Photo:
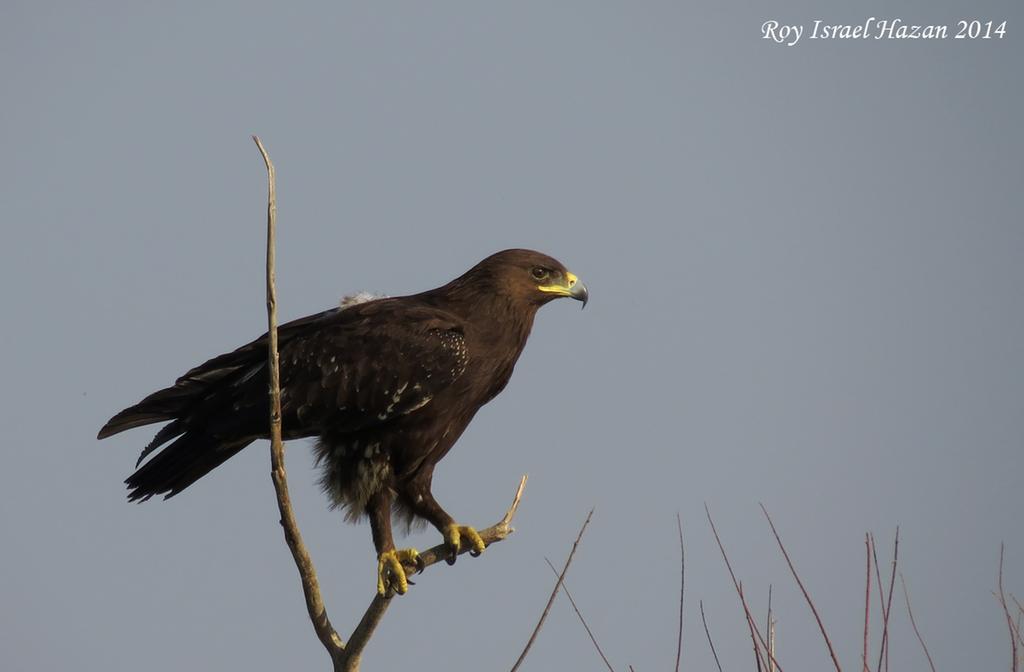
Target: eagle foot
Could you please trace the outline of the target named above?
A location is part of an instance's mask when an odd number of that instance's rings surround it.
[[[388,596],[392,594],[404,595],[407,591],[409,585],[415,585],[408,578],[407,567],[419,574],[425,569],[425,563],[416,549],[409,548],[398,550],[394,549],[381,553],[378,558],[378,574],[377,591],[382,596]]]
[[[464,544],[468,545],[470,554],[474,557],[478,556],[485,550],[486,545],[476,530],[470,526],[462,526],[453,523],[443,529],[444,544],[448,547],[449,555],[445,561],[450,565],[454,564]]]

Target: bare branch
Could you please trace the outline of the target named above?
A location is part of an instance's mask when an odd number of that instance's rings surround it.
[[[899,538],[899,527],[897,525],[894,540],[894,548],[893,557],[891,565],[891,573],[887,601],[883,609],[883,627],[877,671],[882,672],[882,664],[884,659],[886,672],[888,671],[888,632],[889,618],[891,614],[891,605],[895,579],[897,571]]]
[[[610,672],[614,672],[614,669],[600,647],[592,631],[577,605],[568,588],[567,584],[563,581],[562,586],[562,590],[565,594],[589,637],[602,660]],[[554,573],[556,577],[559,576],[559,572],[554,566],[549,559],[545,557],[545,561]]]
[[[908,592],[903,574],[900,572],[900,577],[901,585],[905,599],[909,617],[914,631],[923,649],[929,664],[931,671],[935,672],[935,667],[927,647],[919,631],[914,618]]]
[[[316,634],[336,665],[344,644],[330,622],[321,596],[318,579],[312,559],[303,541],[289,496],[281,430],[280,372],[279,365],[276,302],[275,253],[276,213],[275,171],[268,154],[259,138],[254,134],[253,138],[264,160],[268,177],[266,276],[266,299],[268,318],[268,360],[270,372],[270,423],[272,476],[282,525],[287,543],[299,573],[308,613]]]
[[[808,592],[805,588],[784,546],[771,518],[763,504],[760,504],[761,508],[768,521],[782,553],[816,620],[820,630],[828,648],[832,660],[837,672],[841,672],[841,668],[835,652],[826,631],[822,621],[812,600]]]
[[[741,602],[750,632],[755,655],[755,661],[758,672],[762,672],[767,665],[763,665],[763,656],[757,640],[764,646],[764,640],[757,628],[750,610],[745,600],[740,582],[737,579],[712,518],[708,507],[705,502],[705,512],[726,566]]]
[[[888,624],[888,611],[886,608],[885,596],[880,572],[880,566],[878,560],[876,542],[873,533],[869,533],[872,558],[880,602],[880,608],[882,616],[882,647],[887,636]],[[879,665],[878,672],[881,672],[881,660],[885,652],[885,648],[880,648],[879,657]]]
[[[351,636],[341,656],[338,669],[349,672],[358,671],[362,653],[394,598],[383,597],[376,593],[369,606]],[[478,531],[481,538],[487,546],[505,539],[515,531],[511,523],[518,509],[528,476],[524,475],[521,479],[512,503],[499,522],[487,528]],[[425,569],[449,557],[450,549],[443,543],[419,553]],[[469,552],[470,548],[466,545],[460,550],[460,554]]]
[[[769,672],[771,672],[777,667],[774,663],[773,652],[772,648],[758,629],[751,613],[748,625],[752,627],[754,633],[757,639],[754,643],[755,651],[759,641],[760,646],[767,658],[762,656],[761,660]],[[741,601],[746,605],[742,581],[740,581],[738,589]],[[781,672],[781,668],[777,671]]]
[[[884,591],[882,589],[882,584],[879,564],[877,554],[877,547],[873,533],[869,533],[872,557],[872,564],[874,565],[876,581],[878,588],[880,607],[884,617],[886,613],[886,608]]]
[[[768,642],[769,659],[768,664],[768,672],[775,672],[774,657],[774,624],[772,608],[772,593],[773,589],[772,584],[769,584],[766,626],[766,631]]]
[[[998,588],[999,592],[998,597],[1003,610],[1008,625],[1011,643],[1012,659],[1012,663],[1011,668],[1012,672],[1018,672],[1019,659],[1018,655],[1017,642],[1019,634],[1015,632],[1014,623],[1008,607],[1003,586],[1003,574],[1004,544],[1000,543],[1000,551],[998,577]]]
[[[700,611],[705,633],[715,661],[717,666],[718,672],[723,672],[716,650],[713,643],[703,608],[703,603],[701,599],[699,602]]]
[[[510,672],[514,672],[519,668],[533,644],[540,630],[563,583],[566,574],[577,550],[578,546],[595,510],[591,509],[579,532],[560,575],[553,589],[543,612],[526,645],[511,669]]]
[[[1016,626],[1017,636],[1022,646],[1024,646],[1024,634],[1022,634],[1021,623],[1024,618],[1024,607],[1011,592],[1010,598],[1016,606],[1018,611],[1016,621]]]
[[[684,605],[685,575],[685,553],[682,526],[680,514],[677,511],[677,526],[679,538],[680,552],[680,563],[681,567],[680,582],[679,612],[678,631],[675,672],[679,672],[681,660],[683,629]]]
[[[1017,614],[1017,638],[1020,639],[1022,644],[1024,644],[1024,635],[1021,635],[1021,621],[1024,614]]]
[[[865,533],[866,559],[866,580],[865,599],[862,661],[863,665],[863,672],[870,672],[867,659],[869,644],[869,626],[870,604],[871,580],[872,549],[869,535]]]

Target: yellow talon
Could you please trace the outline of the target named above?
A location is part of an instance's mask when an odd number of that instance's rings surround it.
[[[445,528],[443,532],[444,542],[451,551],[451,555],[447,560],[449,564],[454,564],[455,559],[462,549],[463,542],[467,543],[469,547],[471,555],[478,556],[485,550],[486,545],[476,530],[470,526],[463,526],[455,524],[451,524]]]
[[[417,550],[413,548],[398,550],[393,549],[380,554],[378,560],[378,577],[377,588],[378,594],[384,596],[394,593],[402,595],[407,592],[409,583],[405,567],[415,568],[418,572],[423,570],[423,562]]]

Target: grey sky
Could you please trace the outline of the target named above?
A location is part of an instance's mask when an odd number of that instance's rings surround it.
[[[356,289],[402,294],[437,286],[497,249],[524,245],[555,255],[588,284],[592,298],[586,312],[560,301],[544,309],[508,390],[482,411],[437,473],[435,493],[461,521],[484,526],[500,518],[522,472],[531,476],[513,539],[451,569],[432,570],[394,607],[367,653],[367,669],[503,669],[515,659],[552,586],[544,556],[560,561],[590,506],[598,507],[569,584],[617,668],[666,669],[673,661],[678,561],[673,516],[680,511],[687,536],[688,580],[684,669],[710,668],[696,605],[702,598],[723,660],[730,670],[752,669],[744,620],[703,515],[707,501],[758,613],[773,583],[780,659],[787,671],[826,669],[829,659],[757,507],[768,506],[848,668],[858,668],[863,601],[863,532],[874,530],[888,556],[893,528],[902,526],[901,561],[922,633],[943,669],[1005,669],[1010,655],[1005,624],[992,596],[1000,541],[1006,546],[1006,587],[1024,598],[1024,537],[1020,520],[1024,425],[1024,259],[1020,3],[812,3],[808,2],[486,3],[203,3],[8,3],[0,10],[0,199],[4,210],[5,379],[0,395],[7,438],[1,481],[0,662],[5,670],[230,669],[322,669],[327,661],[306,620],[297,580],[277,523],[265,444],[254,445],[174,500],[129,506],[122,483],[151,434],[141,429],[98,444],[94,433],[109,416],[204,360],[263,331],[264,172],[249,133],[261,135],[279,169],[279,300],[283,320],[321,310]],[[309,445],[295,441],[287,452],[295,502],[336,626],[348,632],[373,594],[375,564],[367,525],[347,526],[315,487]],[[870,15],[952,25],[958,18],[1009,20],[1002,41],[803,43],[789,49],[758,39],[763,20],[861,22]],[[558,603],[527,664],[528,669],[596,668],[600,664],[567,604]],[[923,669],[924,662],[901,607],[893,623],[892,669]],[[410,543],[431,546],[437,534],[424,531]]]

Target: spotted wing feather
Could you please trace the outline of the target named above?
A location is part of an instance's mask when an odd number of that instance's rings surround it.
[[[429,313],[425,315],[408,315],[402,320],[368,318],[320,330],[305,338],[296,340],[281,350],[282,390],[282,414],[286,434],[317,434],[328,429],[334,434],[353,433],[384,426],[395,419],[415,412],[429,405],[434,397],[458,379],[465,370],[468,358],[464,336],[455,322]]]
[[[282,420],[286,438],[322,435],[329,427],[331,432],[353,432],[387,427],[389,422],[427,407],[436,394],[461,376],[468,358],[458,322],[443,312],[421,307],[404,307],[386,299],[343,310],[334,310],[284,325],[281,332]],[[150,422],[169,421],[142,453],[139,462],[173,439],[127,479],[131,499],[145,499],[157,494],[174,496],[252,442],[269,434],[269,399],[265,336],[237,350],[212,359],[182,376],[172,387],[158,392],[112,418],[101,432],[101,437]]]

